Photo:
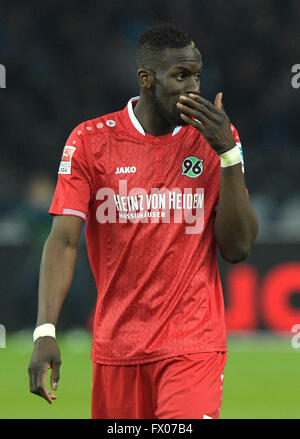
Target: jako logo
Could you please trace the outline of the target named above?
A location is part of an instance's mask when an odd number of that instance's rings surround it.
[[[293,333],[297,333],[292,337],[291,343],[293,348],[295,349],[300,348],[300,324],[296,324],[291,328],[291,332]]]
[[[115,174],[119,174],[134,173],[136,172],[136,167],[132,166],[133,167],[117,167]]]

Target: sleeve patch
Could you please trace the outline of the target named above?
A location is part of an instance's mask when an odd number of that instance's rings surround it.
[[[76,149],[76,147],[67,145],[64,148],[64,149],[59,169],[58,174],[71,174],[71,167],[72,157]]]
[[[242,171],[244,174],[244,159],[243,150],[240,142],[237,142],[236,144],[239,148],[241,156],[241,159]]]

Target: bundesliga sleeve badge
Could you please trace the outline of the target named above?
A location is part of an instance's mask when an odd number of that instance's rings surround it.
[[[59,169],[58,174],[71,174],[71,167],[72,157],[76,149],[76,147],[67,145],[64,148],[64,149]]]

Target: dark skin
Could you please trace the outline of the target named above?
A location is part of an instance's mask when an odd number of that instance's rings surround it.
[[[83,220],[74,216],[55,216],[53,220],[52,228],[48,238],[45,243],[41,262],[39,286],[39,300],[37,326],[47,323],[57,324],[60,311],[63,302],[68,292],[72,282],[77,255],[78,244],[83,223]],[[59,380],[61,360],[59,347],[55,338],[51,337],[40,337],[35,341],[34,348],[28,370],[29,376],[30,392],[35,394],[43,398],[50,404],[56,399],[56,394],[46,388],[46,378],[48,370],[52,369],[51,377],[50,381],[52,390],[55,391]]]
[[[222,93],[218,93],[213,104],[200,96],[200,77],[202,62],[200,52],[191,45],[181,49],[163,49],[160,59],[164,62],[151,68],[140,68],[137,73],[140,85],[140,99],[133,111],[147,133],[154,136],[161,136],[169,133],[178,125],[191,125],[201,133],[218,155],[235,147],[235,141],[232,134],[229,119],[222,106]],[[60,310],[72,282],[77,255],[77,251],[83,220],[74,216],[55,216],[50,234],[45,244],[41,263],[39,289],[39,302],[37,326],[47,323],[57,324]],[[231,263],[237,263],[247,258],[257,233],[257,219],[245,190],[245,183],[240,164],[225,168],[221,168],[220,191],[214,229],[216,240],[224,259]],[[50,404],[56,399],[55,391],[58,383],[61,360],[59,346],[53,337],[41,337],[36,340],[28,371],[31,392],[43,398]],[[46,387],[46,375],[51,368],[51,392]]]
[[[140,98],[134,109],[135,114],[146,132],[154,136],[159,136],[167,134],[173,130],[178,125],[185,125],[186,123],[180,116],[180,112],[176,105],[178,102],[181,94],[187,95],[191,93],[199,94],[200,80],[200,74],[203,66],[201,56],[199,51],[192,47],[181,49],[163,49],[161,58],[165,61],[161,63],[155,62],[153,67],[150,69],[139,68],[137,72],[138,78],[140,85]]]
[[[200,132],[218,155],[230,150],[235,146],[235,140],[232,133],[229,119],[223,107],[222,100],[222,93],[217,93],[214,104],[200,96],[200,75],[202,68],[202,60],[199,50],[192,45],[179,49],[163,49],[161,56],[163,62],[149,69],[139,69],[137,73],[140,85],[140,98],[134,110],[136,116],[146,132],[154,136],[164,135],[170,132],[178,125],[191,125]],[[223,257],[227,262],[236,263],[245,260],[248,256],[258,231],[258,221],[246,191],[244,176],[240,163],[226,168],[221,168],[220,185],[220,191],[214,229],[216,239]]]

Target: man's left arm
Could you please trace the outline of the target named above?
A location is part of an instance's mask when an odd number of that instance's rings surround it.
[[[242,171],[241,162],[235,165],[221,168],[220,179],[220,190],[214,229],[216,238],[222,255],[225,260],[231,263],[241,262],[249,256],[252,245],[256,237],[258,229],[258,221],[246,191],[244,176]]]
[[[222,255],[225,260],[231,263],[235,263],[240,262],[248,257],[253,243],[256,237],[258,229],[258,223],[257,218],[246,191],[244,176],[241,162],[232,165],[227,153],[231,150],[230,155],[236,145],[232,132],[230,122],[228,117],[223,109],[222,102],[222,93],[218,93],[216,97],[214,105],[198,95],[189,94],[189,97],[181,97],[178,107],[182,113],[181,114],[182,119],[195,128],[204,136],[209,144],[221,158],[222,165],[220,175],[220,189],[214,229],[216,238]],[[234,153],[231,161],[234,163]]]

